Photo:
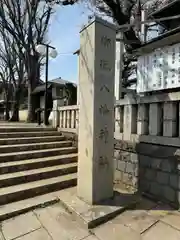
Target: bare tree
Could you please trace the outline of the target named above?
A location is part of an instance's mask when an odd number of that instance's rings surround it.
[[[107,16],[111,17],[117,25],[118,26],[125,24],[130,23],[132,15],[132,14],[140,10],[136,7],[141,5],[139,0],[46,0],[46,2],[53,2],[58,4],[67,5],[72,5],[76,3],[81,2],[86,3],[91,6],[93,10],[103,13]],[[130,51],[137,47],[141,46],[141,42],[138,37],[132,26],[124,31],[124,39],[126,46],[127,50]]]
[[[130,27],[122,29],[121,30],[123,34],[123,41],[125,46],[126,52],[124,55],[123,64],[124,68],[122,74],[123,86],[128,88],[129,84],[128,79],[131,74],[136,71],[136,66],[137,58],[133,54],[133,50],[140,47],[143,43],[140,37],[140,29],[141,25],[139,24],[141,20],[141,11],[146,4],[146,9],[149,13],[153,11],[159,7],[171,1],[172,0],[46,0],[46,2],[53,2],[58,4],[67,5],[72,5],[81,2],[87,4],[90,8],[94,14],[100,14],[104,16],[108,16],[117,26],[117,28],[125,24],[134,23],[134,27]],[[147,7],[147,2],[151,3]]]
[[[5,95],[4,96],[5,104],[5,120],[9,120],[10,116],[9,114],[10,108],[10,104],[9,106],[10,101],[11,89],[11,79],[9,73],[9,69],[6,63],[4,61],[4,67],[1,60],[0,63],[1,61],[0,70],[0,74],[1,86],[0,84],[1,88],[1,94]]]
[[[14,91],[13,92],[13,88],[15,81],[15,73],[17,69],[15,69],[16,55],[14,51],[14,44],[12,40],[8,34],[7,34],[5,29],[2,26],[0,29],[0,34],[1,38],[0,39],[1,43],[0,50],[0,74],[2,83],[1,85],[2,91],[4,94],[5,106],[6,114],[5,116],[6,120],[9,120],[9,106],[10,108],[9,101],[13,99],[11,97]]]
[[[16,81],[14,83],[16,90],[17,90],[15,94],[16,104],[13,106],[18,110],[19,98],[23,81],[22,79],[27,79],[28,91],[28,121],[32,122],[36,120],[35,110],[36,106],[36,102],[32,94],[34,88],[38,85],[40,78],[40,71],[41,59],[35,49],[36,45],[45,41],[45,38],[48,27],[49,20],[53,10],[40,0],[2,0],[0,8],[0,26],[3,27],[13,40],[15,44],[15,49],[17,56],[15,64],[18,69]],[[13,120],[17,120],[16,116]]]
[[[141,4],[140,0],[53,0],[45,0],[48,2],[53,2],[58,4],[67,5],[72,5],[80,2],[86,4],[86,5],[92,12],[92,14],[96,14],[101,15],[104,17],[109,17],[117,26],[117,30],[119,26],[130,23],[133,21],[138,23],[140,21],[141,15]],[[141,41],[138,33],[139,29],[138,28],[138,24],[135,28],[131,27],[126,29],[123,29],[123,40],[125,45],[126,51],[126,53],[124,57],[124,67],[122,75],[123,81],[123,86],[126,87],[128,86],[128,79],[132,72],[135,71],[135,65],[132,64],[132,62],[136,62],[136,58],[131,56],[132,51],[137,48],[141,46]]]

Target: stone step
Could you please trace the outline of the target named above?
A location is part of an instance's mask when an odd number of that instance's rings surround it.
[[[44,180],[34,181],[35,182],[26,183],[8,187],[2,188],[0,190],[0,205],[9,204],[7,203],[18,201],[29,198],[44,194],[55,191],[74,186],[77,184],[77,173],[72,173],[74,174],[70,174],[56,177]]]
[[[10,145],[23,144],[32,143],[49,142],[53,142],[65,140],[65,137],[60,135],[58,136],[48,136],[32,137],[28,137],[12,138],[3,138],[1,139],[0,137],[0,145]]]
[[[40,158],[52,156],[60,155],[64,154],[77,153],[77,148],[75,147],[65,147],[63,148],[58,148],[48,149],[38,150],[30,151],[20,152],[6,153],[0,154],[0,163],[7,162],[23,160],[28,159],[26,160],[31,159]]]
[[[50,178],[72,173],[76,173],[77,171],[77,163],[71,163],[69,164],[64,164],[62,165],[49,167],[36,169],[23,171],[12,173],[4,174],[0,175],[0,188],[16,185],[23,183],[36,181],[38,180]]]
[[[43,124],[39,126],[38,124],[37,126],[37,122],[33,123],[21,122],[22,121],[18,122],[6,121],[0,121],[0,127],[38,127],[36,126],[40,127],[44,127],[44,126]],[[49,125],[49,126],[46,127],[53,127]]]
[[[11,173],[15,172],[28,170],[41,168],[46,167],[54,166],[63,164],[74,163],[72,162],[77,162],[77,153],[71,153],[73,154],[61,155],[48,157],[40,158],[25,160],[10,162],[0,163],[0,174]]]
[[[59,142],[52,142],[38,143],[24,144],[10,145],[6,145],[0,146],[0,156],[1,154],[1,153],[18,152],[30,151],[46,149],[51,149],[55,148],[68,147],[72,146],[72,142],[70,141],[61,141]]]
[[[37,208],[45,207],[52,204],[59,202],[59,198],[56,196],[56,191],[52,193],[50,193],[34,197],[19,201],[10,203],[5,205],[1,206],[0,211],[0,221],[6,220],[13,217],[17,216],[20,214],[25,213],[29,211],[33,210]],[[59,191],[57,191],[58,194],[60,194],[61,190]]]
[[[17,126],[10,127],[4,126],[0,126],[0,131],[1,133],[8,132],[40,132],[47,131],[45,132],[52,131],[50,132],[57,131],[57,129],[56,128],[48,127],[17,127],[19,126],[15,127]]]
[[[20,138],[27,137],[25,138],[30,137],[35,137],[50,136],[60,136],[61,134],[60,132],[56,131],[47,131],[37,132],[36,133],[35,128],[33,132],[9,132],[5,133],[4,131],[4,133],[0,132],[0,139],[5,138]]]

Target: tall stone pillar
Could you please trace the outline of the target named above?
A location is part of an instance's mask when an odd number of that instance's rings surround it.
[[[77,193],[79,197],[90,204],[94,204],[113,196],[113,163],[114,141],[114,89],[115,45],[116,31],[114,26],[96,17],[92,22],[81,31],[80,36],[80,43],[79,76],[80,98],[79,125],[79,144],[78,148],[79,152],[78,169],[78,182]]]
[[[79,105],[80,92],[79,89],[79,80],[77,83],[77,105]],[[79,67],[79,51],[77,54],[78,56],[78,81],[80,77],[79,76],[80,76]]]
[[[118,100],[120,100],[122,95],[122,78],[123,62],[124,44],[122,40],[123,39],[123,35],[120,31],[116,37],[117,37],[116,44],[116,53],[115,70],[115,86],[114,84],[115,90],[115,101]],[[115,137],[117,137],[118,138],[121,131],[121,123],[120,125],[121,120],[123,117],[122,112],[120,107],[116,107],[115,112]]]
[[[115,70],[115,96],[116,100],[119,100],[121,98],[122,92],[122,78],[123,62],[124,47],[123,38],[123,33],[119,32],[117,36],[116,45],[116,53]]]
[[[76,51],[72,54],[77,55],[77,67],[78,71],[77,76],[78,74],[77,88],[77,100],[76,104],[79,105],[79,56],[80,50],[78,50]]]

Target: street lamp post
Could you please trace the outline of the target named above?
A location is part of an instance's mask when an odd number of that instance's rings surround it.
[[[46,64],[45,81],[45,88],[44,105],[44,124],[47,125],[48,125],[48,113],[47,115],[48,111],[47,106],[48,96],[47,91],[48,93],[48,70],[49,54],[52,58],[56,58],[57,54],[57,52],[55,48],[47,44],[40,43],[42,44],[38,45],[37,44],[36,51],[42,55],[45,55],[46,57]],[[48,50],[51,49],[51,52]]]

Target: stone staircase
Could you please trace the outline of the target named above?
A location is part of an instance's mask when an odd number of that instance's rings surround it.
[[[64,136],[52,128],[34,127],[0,127],[0,221],[39,206],[56,201],[60,190],[69,187],[75,186],[77,181],[77,148],[73,147],[71,141],[66,140]]]

